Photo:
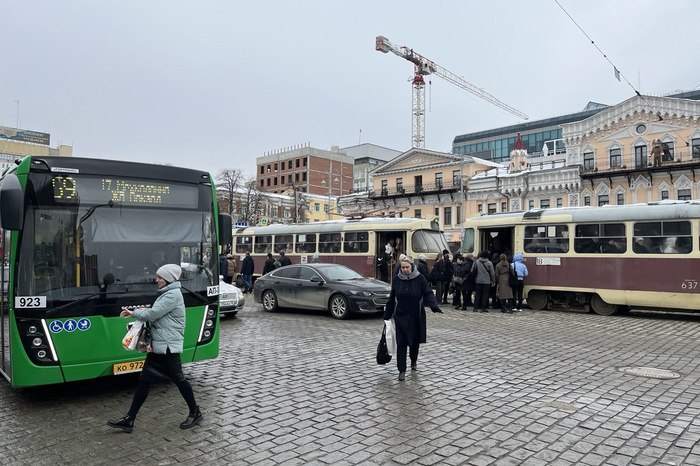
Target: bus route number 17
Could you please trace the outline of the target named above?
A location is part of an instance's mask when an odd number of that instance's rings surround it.
[[[15,296],[15,308],[46,308],[46,296]]]

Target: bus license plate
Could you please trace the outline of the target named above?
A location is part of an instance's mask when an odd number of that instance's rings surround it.
[[[142,370],[144,365],[145,360],[139,360],[127,362],[117,363],[113,365],[113,375],[119,375],[129,373],[137,372]]]

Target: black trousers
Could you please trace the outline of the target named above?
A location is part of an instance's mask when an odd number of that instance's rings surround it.
[[[524,281],[519,279],[517,285],[513,289],[514,297],[517,304],[517,309],[522,309],[523,297]]]
[[[179,353],[171,353],[169,348],[165,354],[148,353],[146,359],[128,415],[134,419],[148,396],[151,383],[157,382],[163,380],[169,380],[175,383],[188,406],[190,414],[194,414],[197,410],[197,406],[193,391],[183,372]]]
[[[406,358],[407,352],[407,346],[403,345],[404,346],[397,346],[397,355],[396,353],[397,367],[399,372],[405,372],[407,368]],[[410,355],[411,365],[417,362],[419,350],[419,343],[414,345],[410,346]]]

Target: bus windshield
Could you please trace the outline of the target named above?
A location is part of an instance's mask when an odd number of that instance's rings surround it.
[[[199,296],[199,303],[205,302],[207,287],[215,284],[217,254],[213,250],[215,234],[211,212],[198,209],[197,194],[206,194],[208,189],[172,183],[168,187],[182,192],[180,200],[166,208],[161,204],[143,206],[154,202],[130,202],[112,191],[106,199],[91,198],[90,193],[69,199],[62,193],[56,194],[54,182],[54,196],[29,197],[20,243],[20,256],[15,279],[15,297],[46,296],[46,309],[17,309],[17,313],[34,316],[48,309],[47,315],[59,308],[59,316],[89,314],[113,315],[123,305],[142,305],[153,301],[156,292],[155,273],[158,267],[167,263],[175,263],[184,267],[181,282],[186,300],[189,292]],[[42,192],[40,185],[46,178],[35,181],[35,191]]]

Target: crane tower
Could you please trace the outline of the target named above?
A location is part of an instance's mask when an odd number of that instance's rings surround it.
[[[412,147],[419,148],[424,148],[425,142],[425,80],[422,76],[434,74],[471,93],[522,119],[527,120],[527,115],[499,100],[484,90],[477,87],[405,46],[396,46],[384,36],[377,36],[375,42],[375,50],[385,53],[390,52],[413,63],[414,67],[414,76],[412,80],[413,93],[412,98]]]

